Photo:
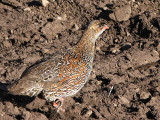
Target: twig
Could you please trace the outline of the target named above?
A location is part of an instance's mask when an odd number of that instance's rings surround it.
[[[109,97],[112,91],[114,86],[112,86],[109,92],[108,97]]]

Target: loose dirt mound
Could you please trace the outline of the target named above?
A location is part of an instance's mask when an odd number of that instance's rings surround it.
[[[82,90],[74,96],[66,98],[64,105],[66,112],[64,113],[56,113],[56,110],[40,96],[35,98],[20,96],[13,96],[0,92],[0,120],[54,120],[58,119],[67,120],[91,119],[122,120],[122,119],[129,120],[142,120],[151,119],[156,120],[160,119],[160,13],[160,4],[158,0],[151,1],[147,0],[143,1],[139,0],[123,0],[119,1],[103,0],[50,0],[50,3],[45,7],[43,7],[40,0],[17,0],[14,2],[10,0],[1,0],[0,5],[0,83],[7,83],[12,82],[19,78],[25,69],[40,59],[48,57],[57,52],[60,52],[75,45],[78,41],[89,23],[95,19],[103,19],[107,21],[110,26],[110,30],[106,31],[97,41],[96,46],[96,50],[93,71],[91,76],[88,82]]]

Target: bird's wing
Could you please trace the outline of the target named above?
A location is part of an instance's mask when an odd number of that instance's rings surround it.
[[[25,71],[24,72],[19,80],[15,82],[15,83],[8,87],[8,91],[9,89],[10,93],[20,95],[26,95],[33,96],[39,94],[43,89],[43,84],[44,86],[45,82],[52,81],[52,83],[55,83],[59,80],[56,80],[56,76],[57,66],[61,60],[62,56],[60,55],[58,55],[53,58],[46,60],[44,60],[32,66]]]

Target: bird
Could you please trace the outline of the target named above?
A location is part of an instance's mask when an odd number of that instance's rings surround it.
[[[48,59],[44,60],[44,61],[32,66],[24,72],[20,78],[15,82],[7,87],[8,90],[10,94],[16,95],[20,95],[31,96],[31,97],[36,96],[41,93],[46,101],[53,103],[53,105],[57,110],[57,112],[62,111],[64,112],[63,105],[64,98],[70,96],[75,95],[85,84],[89,78],[90,74],[92,70],[94,57],[95,47],[95,43],[98,37],[107,29],[109,29],[108,25],[106,25],[106,23],[99,20],[93,20],[89,25],[87,29],[82,36],[78,43],[70,49],[68,49],[62,53],[52,56]]]

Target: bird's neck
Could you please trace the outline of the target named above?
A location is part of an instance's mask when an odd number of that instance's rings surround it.
[[[96,36],[92,33],[90,31],[86,31],[83,35],[81,39],[77,45],[76,45],[74,50],[76,54],[80,55],[81,56],[83,60],[90,62],[93,62],[94,55],[95,43],[95,42],[97,38],[97,36]]]
[[[79,51],[80,53],[80,51],[84,53],[94,53],[95,46],[95,42],[97,38],[96,37],[92,32],[88,31],[86,31],[83,35],[81,39],[77,45],[76,47]]]

